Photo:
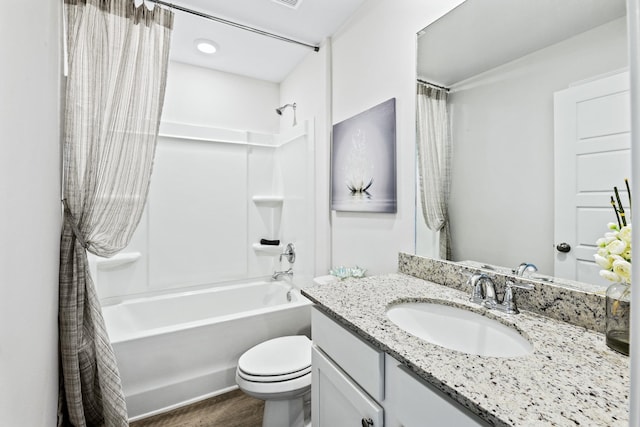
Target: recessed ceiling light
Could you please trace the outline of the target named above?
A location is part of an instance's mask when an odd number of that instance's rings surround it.
[[[218,48],[215,43],[209,40],[203,39],[198,39],[196,40],[195,40],[194,44],[197,50],[203,53],[207,54],[211,54],[215,53],[218,49]]]

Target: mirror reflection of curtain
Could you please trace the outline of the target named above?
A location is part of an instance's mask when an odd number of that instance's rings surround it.
[[[451,259],[451,248],[449,227],[448,204],[450,181],[451,148],[450,127],[448,109],[448,91],[418,81],[417,86],[417,139],[419,184],[423,217],[428,229],[439,233],[439,258],[447,260]]]
[[[63,190],[65,211],[60,250],[59,335],[61,371],[58,426],[128,426],[127,411],[116,361],[105,326],[96,290],[90,277],[86,251],[107,258],[127,245],[141,217],[147,195],[164,95],[173,12],[156,7],[152,12],[143,6],[136,8],[131,0],[65,0],[69,73],[66,84],[64,128]]]

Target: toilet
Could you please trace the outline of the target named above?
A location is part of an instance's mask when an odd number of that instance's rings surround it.
[[[236,373],[236,382],[240,389],[248,395],[265,401],[262,427],[301,427],[310,426],[311,355],[312,342],[305,335],[279,337],[263,342],[249,349],[239,358]]]

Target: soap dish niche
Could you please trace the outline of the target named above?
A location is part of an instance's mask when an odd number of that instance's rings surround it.
[[[284,248],[283,244],[277,245],[263,245],[255,242],[252,246],[254,251],[257,253],[267,255],[278,255],[283,252]]]
[[[284,199],[282,196],[276,195],[256,195],[251,198],[255,204],[259,206],[272,207],[278,207],[282,206]]]

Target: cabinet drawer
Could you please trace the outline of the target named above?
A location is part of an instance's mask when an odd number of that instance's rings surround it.
[[[385,427],[434,427],[445,426],[468,427],[489,427],[487,423],[469,410],[451,399],[439,390],[416,376],[391,356],[386,355],[386,365],[385,378],[387,399],[385,403]]]
[[[312,338],[315,345],[319,347],[346,372],[368,393],[380,403],[384,398],[384,353],[374,348],[314,307],[312,311]]]
[[[312,352],[312,426],[317,427],[357,426],[366,425],[373,427],[384,427],[384,413],[382,407],[363,391],[337,366],[314,345]]]

